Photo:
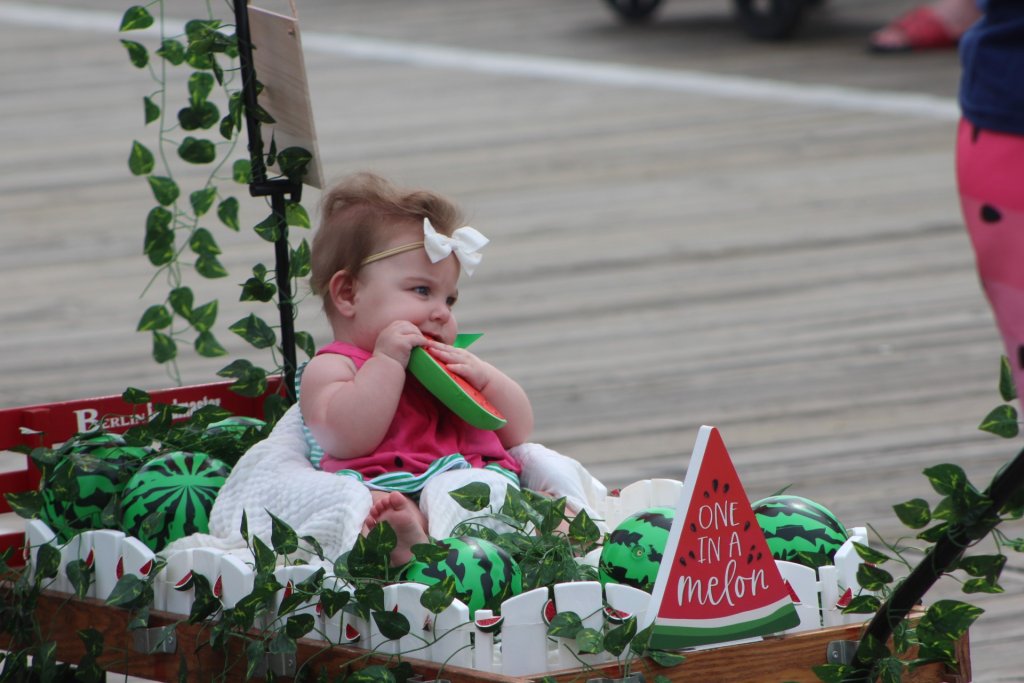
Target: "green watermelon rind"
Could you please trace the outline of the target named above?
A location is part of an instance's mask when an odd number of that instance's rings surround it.
[[[751,504],[755,516],[765,535],[770,550],[775,559],[789,561],[810,566],[808,560],[817,555],[823,556],[815,560],[830,564],[835,554],[850,535],[842,523],[828,508],[815,501],[801,496],[787,495],[768,496]],[[807,510],[807,514],[802,514],[793,504],[801,505]]]
[[[676,649],[721,643],[783,631],[799,625],[799,617],[789,597],[770,606],[755,609],[744,614],[768,613],[724,626],[714,626],[710,624],[718,619],[686,619],[686,625],[674,625],[672,620],[657,619],[651,631],[650,645],[651,649]],[[743,617],[744,613],[739,613],[726,618],[730,620]]]
[[[454,380],[437,360],[433,358],[421,347],[415,347],[410,355],[408,369],[420,382],[429,391],[454,413],[471,425],[482,430],[492,431],[502,428],[507,421],[499,414],[490,411],[482,406]]]

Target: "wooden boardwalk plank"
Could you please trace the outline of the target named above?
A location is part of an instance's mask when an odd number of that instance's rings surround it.
[[[974,427],[998,401],[995,382],[1000,343],[978,284],[954,189],[952,119],[646,87],[509,75],[347,56],[320,50],[306,53],[326,176],[367,168],[450,193],[466,206],[472,223],[492,238],[482,269],[464,285],[458,313],[463,328],[484,331],[479,352],[523,381],[539,414],[536,439],[582,460],[611,487],[652,476],[682,477],[698,426],[719,426],[751,497],[786,488],[826,503],[851,525],[870,524],[889,539],[900,532],[890,506],[913,497],[935,498],[920,470],[940,462],[958,462],[982,485],[1021,445],[979,433]],[[130,141],[152,136],[141,124],[141,97],[153,88],[146,75],[129,66],[115,34],[0,20],[0,110],[5,171],[0,177],[0,403],[7,406],[166,386],[169,378],[149,358],[149,340],[132,332],[142,311],[162,292],[141,293],[153,272],[140,252],[149,191],[125,168]],[[330,2],[310,0],[298,6],[305,34],[380,39],[397,55],[403,46],[435,46],[569,60],[583,67],[622,65],[640,77],[652,70],[877,90],[880,96],[916,92],[951,103],[957,85],[956,56],[947,52],[883,61],[862,52],[865,32],[911,2],[835,0],[813,16],[799,41],[778,45],[749,42],[731,25],[725,0],[674,0],[649,27],[619,27],[599,0],[527,0]],[[1005,574],[1006,595],[968,598],[989,610],[972,632],[975,681],[1019,681],[1024,562],[1014,557]],[[221,321],[237,320],[254,308],[232,301],[251,263],[272,259],[270,247],[246,230],[236,235],[212,223],[232,276],[207,285],[197,299],[221,298]],[[184,382],[209,381],[223,362],[188,358],[181,367]],[[309,298],[301,304],[299,327],[326,339],[318,303]],[[126,5],[112,0],[82,0],[64,14],[107,12],[118,17]],[[260,221],[267,209],[241,192],[244,224]],[[233,351],[253,357],[225,331],[219,339]],[[306,191],[306,206],[314,208],[319,194]]]

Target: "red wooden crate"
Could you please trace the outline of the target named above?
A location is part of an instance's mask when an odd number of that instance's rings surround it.
[[[55,403],[0,409],[0,452],[22,445],[32,447],[57,445],[78,433],[101,426],[109,432],[122,432],[146,419],[151,411],[150,405],[133,405],[124,402],[119,394]],[[165,404],[178,404],[197,409],[205,405],[215,404],[238,416],[263,417],[262,407],[266,396],[278,392],[281,386],[281,377],[270,377],[267,394],[256,398],[244,397],[230,391],[231,381],[172,388],[149,392],[153,402]],[[39,486],[40,473],[29,458],[27,468],[0,473],[0,494],[33,490]],[[21,547],[25,541],[22,532],[0,533],[0,552],[12,547]],[[0,513],[10,513],[11,509],[4,497],[0,495]],[[185,420],[192,411],[179,417]]]

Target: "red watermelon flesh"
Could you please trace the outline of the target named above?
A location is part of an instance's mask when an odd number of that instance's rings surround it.
[[[485,633],[493,633],[499,631],[503,620],[503,616],[493,616],[491,617],[479,618],[475,620],[476,627]]]
[[[453,372],[426,347],[415,347],[411,353],[408,366],[410,372],[436,397],[453,412],[472,426],[486,430],[498,430],[506,424],[504,416],[482,394],[464,379]]]

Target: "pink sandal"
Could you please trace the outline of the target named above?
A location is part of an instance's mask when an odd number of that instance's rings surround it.
[[[930,6],[919,6],[873,34],[868,44],[872,51],[882,53],[901,52],[932,49],[944,49],[956,47],[960,37],[951,33],[949,28]]]

